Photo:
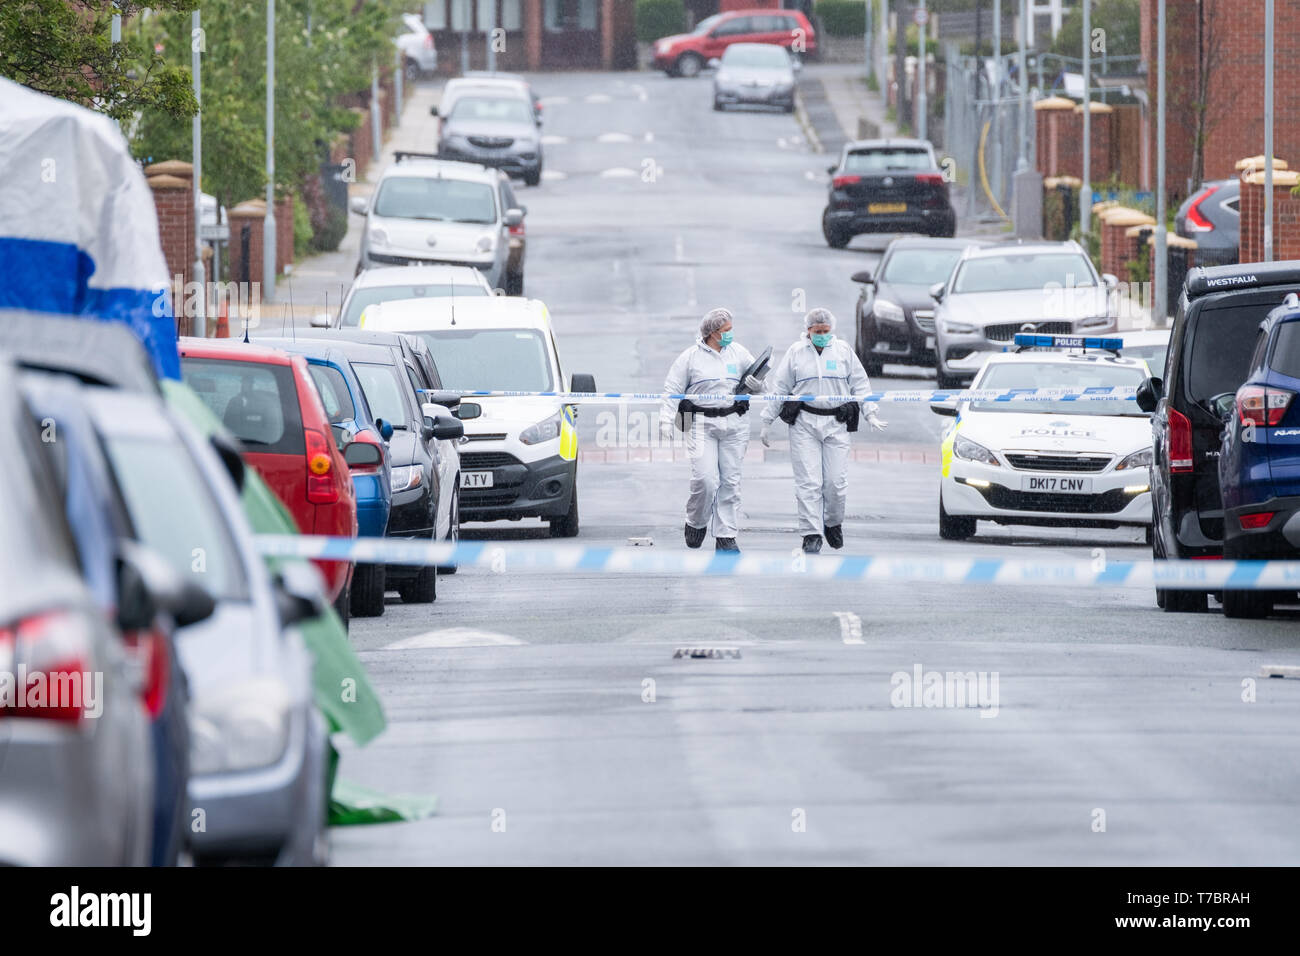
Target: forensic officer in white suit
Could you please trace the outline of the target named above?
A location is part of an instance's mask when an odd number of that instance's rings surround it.
[[[834,335],[835,317],[826,309],[818,308],[806,313],[804,334],[787,351],[769,382],[769,393],[846,397],[842,399],[829,398],[810,402],[763,402],[761,440],[770,448],[770,430],[777,416],[789,425],[790,454],[794,476],[799,528],[805,553],[819,553],[823,539],[837,550],[843,545],[842,523],[846,505],[849,434],[857,430],[860,409],[873,429],[882,431],[888,426],[878,417],[876,403],[861,403],[857,400],[872,391],[865,369],[849,344]]]
[[[686,432],[686,445],[691,465],[690,491],[686,506],[685,541],[689,548],[700,548],[707,532],[714,534],[716,551],[739,552],[736,540],[739,516],[741,465],[749,442],[748,402],[731,399],[739,387],[754,393],[762,390],[764,381],[746,373],[755,360],[745,347],[733,341],[731,311],[717,307],[704,315],[696,342],[679,355],[670,368],[664,386],[665,394],[711,395],[722,396],[698,401],[663,399],[659,426],[663,438],[670,441],[676,428]]]

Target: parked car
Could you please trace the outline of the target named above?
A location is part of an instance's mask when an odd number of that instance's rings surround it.
[[[1192,269],[1189,273],[1176,311],[1164,377],[1153,375],[1137,390],[1137,404],[1152,415],[1154,462],[1151,470],[1154,560],[1222,558],[1224,551],[1225,518],[1219,471],[1222,452],[1223,417],[1236,394],[1252,374],[1252,356],[1257,347],[1260,324],[1291,292],[1300,292],[1300,269],[1295,262],[1274,262]],[[1156,604],[1168,612],[1204,612],[1207,607],[1208,591],[1156,588]]]
[[[1240,180],[1235,178],[1206,182],[1181,204],[1175,216],[1175,230],[1178,235],[1197,240],[1197,261],[1202,265],[1226,265],[1238,262],[1240,235]]]
[[[801,63],[780,47],[769,44],[737,43],[727,47],[720,58],[709,62],[716,70],[713,81],[713,109],[718,112],[730,105],[761,105],[777,107],[788,113],[794,111],[795,74]]]
[[[357,196],[349,202],[352,212],[368,217],[361,241],[358,272],[379,265],[417,265],[446,263],[471,266],[481,271],[490,289],[502,286],[509,254],[509,228],[523,221],[522,211],[501,206],[498,172],[479,165],[439,160],[435,157],[398,153],[398,161],[383,173],[371,201]]]
[[[154,755],[148,716],[140,697],[144,688],[120,633],[148,626],[158,611],[145,570],[126,558],[118,571],[123,598],[113,622],[107,619],[90,588],[83,581],[75,539],[59,498],[55,469],[10,361],[0,354],[0,459],[9,465],[0,471],[0,570],[0,669],[13,674],[21,664],[28,675],[70,680],[72,674],[103,676],[96,703],[71,698],[58,707],[35,707],[22,700],[0,708],[0,864],[35,866],[125,866],[149,863],[153,839]]]
[[[698,23],[691,33],[665,37],[655,42],[653,49],[653,68],[662,70],[670,76],[695,77],[711,59],[720,57],[730,45],[738,43],[758,43],[778,45],[799,55],[815,58],[818,48],[816,31],[802,12],[785,9],[751,9],[724,12],[706,18]]]
[[[440,107],[432,107],[433,114],[441,117],[437,154],[444,159],[469,162],[500,169],[534,187],[540,183],[544,159],[537,118],[531,100],[515,88],[475,85]]]
[[[1224,558],[1232,560],[1300,560],[1300,400],[1300,295],[1288,293],[1282,305],[1272,310],[1258,328],[1245,381],[1230,399],[1223,395],[1212,400],[1226,420],[1218,467],[1224,511]],[[1296,589],[1282,592],[1224,589],[1223,611],[1227,617],[1262,617],[1270,613],[1275,603],[1295,601]]]
[[[311,323],[313,328],[353,328],[358,326],[361,315],[369,305],[392,299],[462,296],[469,297],[491,295],[493,291],[487,282],[482,271],[469,266],[449,265],[418,265],[414,266],[380,267],[364,270],[355,278],[337,314],[332,316],[322,312],[312,317]]]
[[[212,340],[181,337],[179,344],[183,378],[242,445],[245,460],[256,469],[286,507],[303,533],[356,538],[358,529],[357,504],[350,472],[331,430],[331,426],[305,359],[235,339]],[[326,581],[328,597],[346,622],[348,616],[353,569],[351,563],[330,561],[316,564]]]
[[[969,383],[991,353],[1003,351],[1017,333],[1096,335],[1116,328],[1115,306],[1111,292],[1119,282],[1113,275],[1099,275],[1082,248],[1074,241],[1000,244],[965,249],[949,279],[932,287],[931,295],[936,301],[936,367],[938,388],[951,389]]]
[[[1121,354],[1126,357],[1143,359],[1147,363],[1151,375],[1159,376],[1163,375],[1169,346],[1171,329],[1166,328],[1130,330],[1122,331],[1123,345]]]
[[[526,224],[527,207],[517,201],[508,176],[502,175],[499,182],[500,200],[503,208],[519,210],[517,222],[508,226],[508,255],[503,289],[506,295],[515,296],[524,296],[524,273],[526,253]]]
[[[844,248],[858,234],[880,232],[893,233],[916,232],[932,236],[951,237],[955,235],[956,215],[950,201],[948,183],[936,160],[931,143],[921,140],[888,139],[854,141],[846,144],[837,162],[828,168],[830,179],[827,204],[823,212],[822,227],[824,237],[830,248]]]
[[[466,85],[480,85],[485,81],[494,84],[509,84],[520,90],[533,105],[534,113],[540,126],[543,105],[525,77],[521,74],[497,71],[470,70],[463,73],[461,78],[449,80],[443,90],[442,101],[447,102],[449,88],[454,91],[456,85],[463,80]]]
[[[437,72],[438,60],[433,34],[426,27],[421,16],[416,13],[404,13],[402,18],[405,29],[394,41],[401,53],[404,75],[408,81],[415,82],[424,74],[431,74]]]
[[[945,282],[965,249],[983,244],[977,239],[897,238],[888,245],[876,270],[861,270],[853,274],[852,281],[861,286],[855,309],[856,323],[856,352],[869,376],[880,375],[884,362],[931,367],[935,364],[935,303],[929,291],[937,283]]]

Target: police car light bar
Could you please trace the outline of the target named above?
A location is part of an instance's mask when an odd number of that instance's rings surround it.
[[[1072,348],[1117,351],[1123,347],[1122,338],[1110,338],[1075,336],[1047,335],[1021,333],[1014,336],[1014,345],[1020,348],[1052,348],[1063,349]]]

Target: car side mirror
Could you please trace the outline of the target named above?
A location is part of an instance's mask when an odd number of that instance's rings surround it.
[[[934,413],[943,416],[952,417],[956,417],[958,413],[956,401],[948,400],[949,401],[935,402],[930,403],[930,410]]]
[[[482,413],[481,404],[470,402],[462,402],[454,408],[452,413],[459,421],[471,420],[480,417]]]
[[[349,200],[349,208],[352,213],[365,216],[369,210],[368,200],[364,197],[354,197]]]
[[[161,611],[170,614],[178,626],[184,627],[208,618],[215,609],[215,602],[205,589],[192,581],[188,581],[157,553],[135,542],[127,541],[122,543],[117,562],[118,588],[117,625],[123,631],[143,630],[152,626],[156,615]]]
[[[310,324],[312,328],[330,328],[330,316],[326,313],[316,313],[311,317]]]
[[[453,408],[460,403],[461,399],[460,393],[448,390],[425,390],[425,396],[428,403],[449,408]]]
[[[209,443],[213,447],[238,491],[242,492],[246,477],[246,466],[241,454],[241,450],[234,440],[223,434],[215,433],[209,437]]]
[[[570,385],[570,391],[576,393],[596,393],[596,386],[593,375],[586,373],[575,373],[571,376]]]
[[[294,560],[280,567],[274,578],[275,602],[282,626],[288,627],[324,614],[326,609],[319,573],[309,564]]]
[[[721,67],[721,60],[717,57],[708,59],[706,67],[715,70]]]
[[[426,442],[433,441],[436,419],[431,416],[425,415],[423,418],[420,431],[422,441]]]
[[[375,420],[375,424],[383,441],[387,442],[391,440],[394,430],[393,425],[381,418]]]
[[[1118,287],[1119,281],[1117,275],[1106,273],[1101,276],[1108,291],[1113,291]]]
[[[833,164],[827,167],[827,173],[833,175],[837,170],[839,164]]]
[[[931,297],[937,302],[942,300],[946,292],[946,288],[945,283],[939,282],[929,287],[928,292]]]
[[[452,441],[460,439],[464,434],[464,427],[461,422],[447,415],[438,415],[440,416],[425,418],[431,422],[431,437],[435,440],[441,441],[445,440]]]
[[[871,270],[862,270],[855,273],[850,277],[852,282],[862,284],[873,284],[873,276]]]
[[[367,441],[354,441],[346,445],[343,451],[343,458],[349,468],[366,467],[376,467],[382,464],[382,452],[379,446]]]
[[[506,211],[503,217],[503,224],[509,227],[515,227],[521,225],[524,219],[524,211],[518,208],[511,208]]]
[[[1150,414],[1154,412],[1163,394],[1163,384],[1161,378],[1152,377],[1143,381],[1136,390],[1135,399],[1138,406],[1143,412]]]
[[[796,57],[791,60],[791,67],[794,72],[798,72],[802,70],[803,62],[801,58]]]

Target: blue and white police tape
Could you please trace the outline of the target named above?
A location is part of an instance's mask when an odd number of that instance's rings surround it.
[[[794,575],[830,580],[873,582],[924,582],[953,585],[1015,585],[1096,588],[1133,587],[1202,590],[1300,590],[1300,561],[1104,561],[1100,559],[1065,559],[935,558],[899,555],[805,555],[801,552],[698,553],[681,550],[625,547],[611,548],[543,543],[479,541],[452,543],[395,539],[281,535],[260,535],[257,542],[263,555],[404,565],[482,567],[498,572],[551,571],[753,577],[788,577]]]
[[[850,399],[863,402],[921,404],[943,402],[1059,402],[1134,401],[1136,388],[1129,386],[1098,386],[1086,388],[1041,388],[958,390],[901,390],[872,392],[861,396],[802,394],[726,394],[637,393],[619,392],[593,393],[546,391],[476,390],[458,392],[464,399],[487,398],[549,398],[568,404],[656,404],[662,401],[731,402],[736,401],[765,402],[843,402]]]

